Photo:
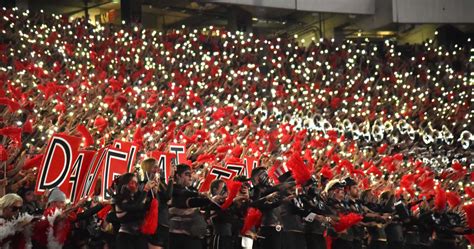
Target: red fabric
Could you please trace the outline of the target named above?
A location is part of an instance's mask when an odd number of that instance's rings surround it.
[[[328,236],[327,231],[328,230],[324,231],[324,236],[326,243],[326,249],[332,249],[333,238],[329,235]]]
[[[11,100],[5,97],[1,97],[0,100],[0,105],[7,105],[10,113],[13,113],[20,109],[20,104],[18,102],[14,101]]]
[[[0,135],[7,136],[13,141],[17,143],[17,144],[21,144],[21,134],[22,130],[21,128],[13,127],[7,127],[0,129]]]
[[[81,124],[76,127],[76,130],[80,133],[84,140],[84,146],[87,147],[94,144],[94,140],[92,136],[89,132],[87,128],[83,125]]]
[[[28,118],[24,124],[23,123],[22,132],[25,133],[29,134],[33,133],[33,128],[32,121],[29,119]]]
[[[40,155],[35,155],[35,156],[26,160],[24,166],[23,164],[23,169],[25,170],[30,169],[36,167],[38,168],[40,165],[44,155],[42,154],[38,154]]]

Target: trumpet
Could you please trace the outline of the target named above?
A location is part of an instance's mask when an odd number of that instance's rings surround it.
[[[337,121],[336,126],[335,128],[339,135],[344,134],[345,132],[345,130],[343,122],[338,122]]]
[[[462,132],[459,139],[457,140],[462,143],[461,144],[464,149],[468,149],[474,142],[474,137],[471,132],[470,132],[466,130]]]
[[[410,140],[414,141],[416,138],[417,133],[415,129],[414,129],[412,125],[408,125],[408,127],[407,134],[410,139]]]
[[[383,140],[384,136],[384,129],[383,125],[381,121],[376,121],[372,127],[372,136],[374,140],[374,141],[379,142]]]
[[[362,134],[360,130],[358,125],[355,123],[353,123],[351,128],[351,132],[354,139],[357,140],[359,139]]]
[[[442,128],[442,130],[443,138],[446,144],[451,145],[453,144],[454,140],[454,136],[449,130],[446,126],[447,125],[443,125]]]
[[[324,134],[328,134],[326,133],[330,130],[332,130],[332,126],[329,122],[328,120],[324,119],[321,122],[321,124]]]
[[[383,126],[384,126],[384,131],[387,135],[391,134],[394,128],[393,129],[393,125],[391,121],[389,120],[385,122]]]
[[[423,131],[422,139],[425,144],[429,144],[433,142],[434,142],[433,131],[431,127],[431,125],[428,125]]]
[[[348,119],[344,119],[343,124],[343,125],[345,132],[347,132],[351,131],[352,127],[352,124],[350,120]]]
[[[441,144],[444,140],[443,134],[438,130],[434,130],[433,133],[433,137],[436,143],[437,144]]]
[[[319,114],[315,114],[312,118],[313,121],[315,126],[316,131],[323,131],[322,124],[321,126],[322,116]]]
[[[366,121],[360,125],[362,125],[362,127],[361,132],[362,130],[362,135],[363,137],[366,142],[370,142],[371,140],[370,124]]]
[[[401,120],[397,123],[397,128],[402,135],[405,135],[407,132],[409,128],[409,124],[406,122],[407,121],[403,119]]]

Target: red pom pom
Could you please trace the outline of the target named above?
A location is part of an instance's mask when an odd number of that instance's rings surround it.
[[[435,202],[435,208],[440,211],[445,209],[447,201],[446,193],[442,188],[438,186],[436,189]]]
[[[242,185],[242,182],[227,180],[226,183],[228,191],[228,195],[225,201],[221,207],[224,210],[230,207],[234,199],[237,195]]]
[[[380,176],[383,174],[380,170],[379,168],[378,168],[374,165],[370,167],[366,172],[368,174],[372,173],[372,174]]]
[[[383,154],[386,150],[388,147],[388,145],[386,144],[382,144],[377,150],[379,154]]]
[[[451,167],[455,170],[457,171],[461,171],[463,170],[463,166],[458,162],[454,162],[456,163],[453,163]]]
[[[239,145],[237,145],[237,146],[233,148],[231,153],[233,157],[239,158],[241,155],[243,151],[243,148]]]
[[[428,191],[434,189],[435,183],[433,178],[429,177],[430,178],[427,178],[418,184],[419,187],[424,191]]]
[[[112,205],[109,204],[105,206],[97,213],[98,218],[102,220],[106,220],[105,219],[107,215],[112,209]]]
[[[146,214],[145,217],[144,222],[141,227],[141,231],[142,233],[147,235],[151,235],[155,233],[158,226],[158,208],[159,204],[157,199],[155,197],[151,202],[149,209]]]
[[[474,188],[470,187],[466,187],[468,186],[464,187],[464,190],[467,195],[471,198],[474,198]]]
[[[107,120],[105,120],[105,119],[101,117],[97,117],[94,122],[94,126],[97,128],[99,132],[102,132],[107,128],[108,124]]]
[[[137,120],[141,119],[145,119],[147,118],[147,114],[145,110],[146,109],[140,108],[136,111],[136,118]]]
[[[334,226],[336,232],[341,232],[355,225],[361,221],[363,217],[361,215],[353,213],[350,213],[346,215],[341,214],[339,217],[340,218],[338,222]]]
[[[247,212],[246,216],[244,220],[244,224],[240,232],[243,235],[245,235],[247,231],[251,230],[254,227],[259,225],[261,221],[262,215],[261,211],[255,208],[249,208],[247,211]]]
[[[22,168],[25,170],[30,169],[35,167],[39,167],[43,158],[44,155],[42,153],[31,158],[26,160],[25,163]]]
[[[221,146],[217,147],[216,152],[219,153],[226,153],[233,148],[231,147],[233,146],[227,145],[229,146]]]
[[[1,129],[0,130],[0,135],[7,136],[13,141],[19,145],[21,145],[21,140],[22,142],[21,135],[22,130],[21,128],[13,127],[6,127]]]
[[[215,155],[211,154],[202,154],[198,156],[196,161],[199,163],[210,163],[214,161],[215,161],[216,157]]]

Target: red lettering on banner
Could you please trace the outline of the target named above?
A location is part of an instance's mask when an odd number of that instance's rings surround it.
[[[236,176],[236,172],[235,171],[224,168],[223,167],[213,166],[209,171],[209,172],[199,189],[199,192],[205,192],[209,191],[210,185],[214,180],[219,179],[228,180],[232,179]]]
[[[62,134],[54,134],[51,138],[48,144],[45,155],[42,160],[41,164],[39,168],[35,190],[37,194],[42,194],[45,190],[57,187],[63,192],[67,192],[69,188],[68,176],[76,158],[81,141],[81,137],[75,137]]]

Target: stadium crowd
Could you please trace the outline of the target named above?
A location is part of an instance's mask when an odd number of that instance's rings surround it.
[[[374,42],[364,39],[339,42],[322,39],[304,47],[293,37],[265,37],[247,33],[232,33],[213,27],[200,30],[184,29],[161,32],[145,29],[137,25],[92,25],[80,19],[70,21],[66,17],[2,8],[0,24],[0,122],[2,178],[0,182],[0,245],[5,248],[325,248],[466,248],[473,242],[474,215],[473,154],[472,64],[469,57],[471,40],[460,46],[444,47],[431,40],[421,45],[397,45],[395,41]],[[35,180],[49,137],[55,133],[68,133],[83,137],[82,148],[96,150],[119,138],[140,145],[139,167],[115,180],[111,188],[112,200],[103,200],[93,196],[70,205],[61,190],[53,189],[40,196],[34,193]],[[244,156],[258,158],[258,166],[247,176],[238,176],[230,181],[215,180],[205,194],[197,191],[211,166],[223,166],[225,162],[242,160]],[[149,151],[166,151],[170,143],[185,143],[187,160],[175,166],[169,180],[164,178],[155,159],[145,157]]]

